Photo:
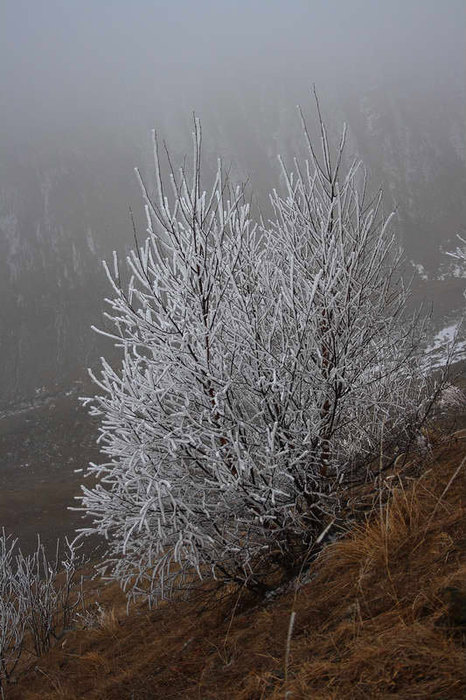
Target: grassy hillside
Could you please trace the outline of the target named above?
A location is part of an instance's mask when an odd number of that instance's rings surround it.
[[[134,606],[127,615],[124,597],[116,587],[88,581],[88,600],[95,601],[80,628],[70,632],[49,653],[24,670],[6,695],[13,700],[96,698],[139,700],[150,698],[228,698],[247,699],[272,698],[355,699],[376,698],[462,699],[466,691],[466,677],[464,652],[466,629],[466,580],[465,473],[466,439],[438,436],[431,455],[415,455],[382,476],[379,490],[353,492],[348,500],[349,531],[340,541],[328,544],[305,572],[287,587],[262,600],[236,588],[222,589],[209,582],[191,593],[188,599],[169,602],[150,612],[145,605]]]

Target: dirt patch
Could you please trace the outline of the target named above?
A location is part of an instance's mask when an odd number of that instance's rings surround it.
[[[55,549],[56,537],[73,536],[75,529],[83,525],[81,514],[71,512],[67,506],[76,505],[75,498],[80,492],[80,485],[83,481],[82,472],[75,472],[76,469],[86,469],[88,462],[100,459],[97,444],[97,424],[79,404],[75,395],[69,396],[64,395],[52,398],[45,404],[0,419],[0,526],[20,539],[21,549],[29,552],[35,545],[38,532],[44,544]]]

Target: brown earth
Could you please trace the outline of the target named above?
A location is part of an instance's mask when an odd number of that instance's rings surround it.
[[[466,694],[465,645],[466,628],[465,491],[466,440],[440,437],[432,455],[410,459],[403,467],[386,475],[380,492],[373,491],[370,506],[366,490],[351,530],[338,542],[328,545],[299,579],[266,600],[253,598],[243,590],[219,588],[207,583],[192,592],[188,600],[165,603],[152,612],[142,604],[134,606],[127,616],[124,598],[117,587],[88,581],[88,598],[99,602],[100,611],[95,614],[92,627],[84,625],[65,636],[48,655],[41,657],[20,674],[17,685],[11,686],[6,696],[12,700],[74,700],[78,698],[128,700],[184,698],[211,699],[308,698],[326,700],[381,698],[458,700]]]
[[[36,547],[37,533],[48,550],[54,552],[57,538],[74,537],[76,528],[84,526],[82,514],[69,510],[69,506],[78,505],[75,499],[81,492],[80,486],[83,482],[83,471],[90,461],[99,461],[100,455],[96,441],[98,434],[98,424],[79,403],[75,393],[71,395],[64,394],[48,397],[46,401],[11,414],[0,417],[0,527],[19,539],[22,552],[30,552]]]

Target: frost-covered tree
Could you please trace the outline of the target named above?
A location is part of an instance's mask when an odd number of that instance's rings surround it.
[[[460,241],[462,245],[458,246],[454,252],[447,252],[447,255],[455,259],[461,263],[466,273],[466,239],[459,235],[457,237],[459,241]],[[465,299],[466,297],[466,289],[464,292]]]
[[[2,530],[0,534],[0,697],[4,699],[6,686],[14,681],[15,672],[23,655],[37,657],[47,652],[51,647],[76,621],[78,617],[77,609],[84,607],[84,594],[79,570],[88,561],[79,555],[78,547],[66,540],[63,552],[58,541],[54,558],[49,558],[39,538],[35,550],[26,556],[17,545],[17,540],[13,539]]]
[[[458,246],[455,252],[451,253],[447,253],[451,256],[459,260],[466,262],[466,240],[460,236],[458,234],[458,238],[459,240],[463,245],[462,247]]]
[[[103,359],[98,395],[86,400],[101,421],[100,442],[108,461],[88,468],[97,485],[83,488],[82,506],[94,523],[83,532],[95,532],[108,539],[107,573],[133,592],[159,598],[192,579],[194,572],[260,588],[275,569],[291,575],[337,517],[342,490],[357,475],[371,477],[370,465],[385,447],[410,438],[423,419],[428,401],[418,353],[423,324],[406,316],[407,291],[401,278],[399,249],[382,206],[382,194],[367,196],[365,171],[359,162],[345,163],[345,136],[332,154],[324,123],[320,118],[322,157],[318,157],[304,125],[309,155],[304,163],[296,159],[291,172],[282,162],[283,192],[272,192],[273,222],[254,221],[243,188],[231,185],[219,162],[213,185],[206,191],[201,181],[201,130],[195,120],[193,169],[174,171],[168,152],[169,184],[163,177],[158,142],[154,132],[155,195],[140,178],[147,220],[147,239],[127,257],[130,281],[124,284],[116,254],[112,270],[106,268],[113,290],[108,317],[115,329],[108,334],[122,350],[122,364],[116,369]]]
[[[4,530],[0,535],[0,697],[4,698],[4,687],[11,679],[18,664],[24,645],[25,621],[23,601],[17,596],[16,581],[13,573],[14,569],[14,552],[16,541],[6,536]]]

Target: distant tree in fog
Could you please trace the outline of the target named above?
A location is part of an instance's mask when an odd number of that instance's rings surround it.
[[[463,245],[463,247],[457,247],[456,251],[452,253],[447,254],[459,260],[466,261],[466,240],[462,238],[462,237],[458,235],[458,238]]]
[[[461,247],[459,245],[453,253],[446,253],[450,256],[463,263],[466,271],[466,240],[459,235],[458,236],[458,240],[464,245]],[[466,298],[466,289],[464,295]]]
[[[114,332],[106,332],[121,350],[122,366],[114,369],[104,358],[97,382],[99,394],[85,400],[101,421],[100,444],[107,461],[89,466],[88,473],[98,480],[94,487],[83,487],[82,506],[94,522],[84,533],[96,532],[108,539],[109,557],[102,567],[135,595],[165,596],[198,573],[262,590],[270,573],[292,574],[312,548],[316,548],[338,514],[343,488],[353,480],[375,476],[370,466],[387,446],[401,445],[415,435],[423,421],[430,400],[419,360],[423,321],[406,315],[407,291],[400,272],[400,251],[390,227],[392,216],[384,214],[381,192],[368,196],[365,170],[359,161],[345,162],[345,133],[338,147],[332,151],[319,111],[322,156],[318,156],[303,122],[309,157],[305,162],[295,159],[291,170],[281,163],[283,190],[272,192],[273,222],[254,221],[242,187],[231,184],[220,161],[212,187],[205,191],[201,178],[201,129],[197,119],[194,124],[192,168],[175,170],[167,153],[170,172],[167,185],[163,175],[158,141],[154,132],[155,196],[140,178],[147,219],[147,239],[127,257],[128,283],[123,280],[116,254],[111,269],[105,266],[113,291],[108,316]]]

